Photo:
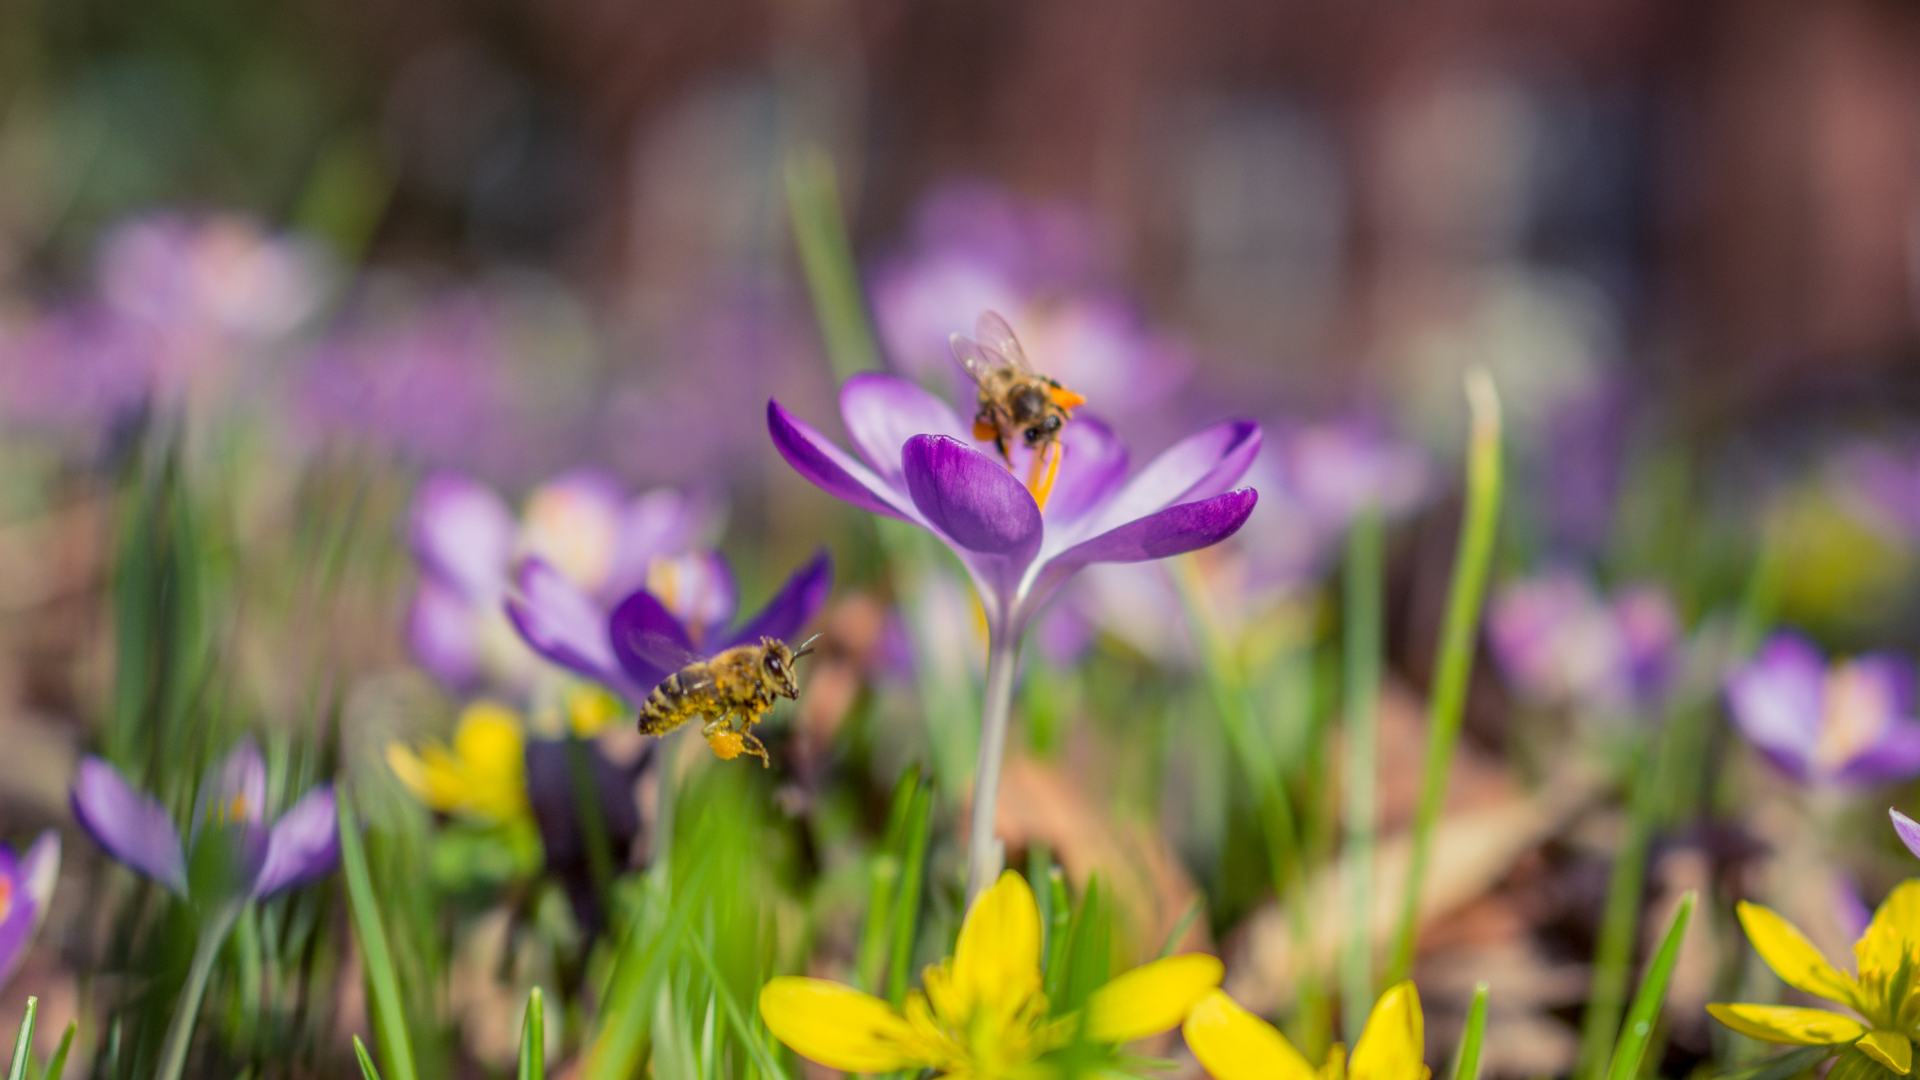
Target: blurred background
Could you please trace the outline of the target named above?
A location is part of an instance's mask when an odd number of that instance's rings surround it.
[[[1780,539],[1768,608],[1843,645],[1920,643],[1909,553],[1920,528],[1920,380],[1920,7],[1897,0],[1360,4],[1325,2],[613,2],[5,1],[0,7],[0,734],[0,811],[11,833],[62,823],[74,755],[132,715],[107,672],[127,648],[105,600],[126,595],[126,554],[176,535],[174,514],[132,501],[134,447],[159,431],[220,506],[200,528],[222,686],[271,729],[323,718],[348,761],[380,745],[355,716],[447,716],[406,678],[404,512],[415,475],[456,469],[512,495],[576,464],[721,497],[727,548],[756,599],[828,536],[842,556],[838,633],[864,645],[848,684],[880,683],[891,632],[869,542],[845,540],[848,516],[793,477],[764,434],[768,397],[831,428],[836,370],[796,248],[793,209],[838,203],[880,362],[945,389],[955,386],[944,340],[986,307],[1006,311],[1039,364],[1083,392],[1147,455],[1203,422],[1251,413],[1285,451],[1240,555],[1279,596],[1242,651],[1256,665],[1325,636],[1330,615],[1312,600],[1338,548],[1298,470],[1316,421],[1333,416],[1412,446],[1400,510],[1425,514],[1390,550],[1389,677],[1425,686],[1453,533],[1464,372],[1484,365],[1502,390],[1513,474],[1503,573],[1573,562],[1617,583],[1659,577],[1690,628],[1747,595],[1758,534]],[[1441,938],[1478,959],[1430,966],[1438,1015],[1454,1017],[1491,954],[1527,977],[1495,1072],[1538,1075],[1570,1064],[1583,974],[1557,962],[1589,952],[1614,835],[1604,821],[1557,853],[1529,840],[1462,894],[1478,903]],[[1143,654],[1177,670],[1195,646],[1162,615],[1179,602],[1156,577],[1092,585],[1048,631],[1029,692],[1098,712],[1060,680],[1097,637],[1092,680]],[[1245,843],[1221,810],[1188,807],[1210,773],[1141,765],[1115,774],[1176,792],[1150,812],[1190,868]],[[1552,771],[1515,747],[1507,687],[1482,674],[1468,715],[1481,793]],[[1197,869],[1212,927],[1257,953],[1262,870]],[[1752,855],[1752,838],[1688,816],[1658,843],[1682,852],[1681,884]],[[30,963],[74,1012],[85,985],[52,974],[97,963],[79,914]],[[362,569],[338,594],[316,568],[336,553]],[[884,792],[905,754],[878,752],[863,783]],[[1412,780],[1384,792],[1388,827],[1406,821]],[[1673,1052],[1688,1063],[1708,1053],[1699,1021]],[[1655,874],[1650,905],[1681,886]],[[334,1037],[363,1016],[344,1001]]]

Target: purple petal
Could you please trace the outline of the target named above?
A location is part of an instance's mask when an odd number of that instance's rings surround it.
[[[323,785],[308,792],[281,816],[268,833],[264,859],[254,883],[253,895],[263,898],[324,876],[336,867],[339,856],[338,818],[331,785]]]
[[[1899,718],[1890,721],[1878,740],[1851,760],[1840,770],[1839,779],[1846,782],[1868,784],[1897,782],[1920,776],[1920,724],[1910,719]]]
[[[795,471],[828,494],[867,511],[911,521],[917,520],[900,493],[813,429],[790,415],[775,401],[769,400],[768,421],[770,433],[777,449]]]
[[[525,502],[517,551],[544,559],[592,594],[600,595],[617,568],[621,521],[624,511],[624,492],[614,481],[598,471],[582,469],[571,471],[534,489]]]
[[[1805,776],[1817,743],[1824,706],[1825,663],[1816,648],[1799,636],[1782,633],[1772,636],[1753,659],[1729,675],[1725,689],[1732,718],[1746,738],[1792,775]]]
[[[1891,818],[1897,834],[1902,841],[1916,856],[1920,856],[1920,823],[1896,810],[1890,809]]]
[[[643,694],[695,656],[695,648],[682,623],[652,593],[642,590],[630,595],[617,606],[608,621],[606,633],[617,664],[635,691]]]
[[[757,642],[762,636],[791,643],[821,608],[831,591],[832,565],[828,553],[822,550],[807,564],[793,574],[783,587],[756,615],[729,637],[724,647],[736,644]]]
[[[1000,462],[952,438],[925,434],[909,441],[903,455],[907,485],[916,507],[929,526],[969,557],[965,559],[990,594],[982,597],[991,611],[996,603],[1009,595],[1038,551],[1043,537],[1042,516],[1031,494]]]
[[[196,796],[194,813],[189,831],[196,831],[211,820],[259,822],[263,817],[266,783],[266,766],[258,745],[249,738],[238,742],[221,761],[208,772]]]
[[[1257,491],[1247,487],[1202,500],[1176,505],[1118,527],[1075,545],[1051,560],[1042,575],[1062,577],[1089,563],[1126,563],[1162,559],[1211,546],[1235,534],[1247,520],[1258,501]]]
[[[421,581],[410,604],[406,620],[406,636],[409,649],[418,664],[450,687],[464,687],[471,684],[480,672],[480,647],[479,632],[484,610],[475,606],[466,596],[440,581],[429,578]]]
[[[25,895],[15,894],[0,917],[0,987],[8,981],[24,957],[35,930],[45,910]]]
[[[1259,425],[1249,421],[1230,421],[1215,425],[1187,438],[1162,453],[1124,485],[1100,510],[1088,527],[1089,532],[1105,532],[1174,505],[1207,499],[1227,491],[1245,474],[1259,452],[1262,437]]]
[[[622,514],[609,589],[618,596],[644,586],[649,567],[657,559],[681,554],[699,546],[715,515],[711,509],[686,493],[670,488],[645,493],[633,499]]]
[[[417,490],[411,512],[410,533],[412,548],[424,567],[449,585],[479,602],[487,602],[504,590],[516,530],[514,516],[504,501],[494,491],[462,475],[443,472],[427,477]]]
[[[77,820],[110,856],[183,896],[186,890],[185,864],[181,838],[166,810],[158,802],[132,789],[112,766],[97,757],[84,758],[79,765],[70,799]]]
[[[902,452],[907,441],[917,434],[939,434],[965,440],[969,432],[946,402],[910,380],[875,372],[856,373],[842,386],[840,404],[843,421],[856,449],[883,479],[897,488],[902,482]]]
[[[62,847],[60,836],[56,831],[49,829],[42,832],[22,858],[15,876],[16,884],[36,907],[36,925],[45,917],[58,876]]]
[[[507,614],[522,638],[537,653],[563,668],[612,687],[621,688],[620,668],[608,638],[607,617],[597,604],[562,574],[537,557],[522,561],[517,576],[517,593],[506,600]]]
[[[737,586],[726,560],[719,552],[707,551],[656,560],[641,586],[656,597],[688,631],[690,637],[697,642],[712,640],[735,616],[738,603]]]
[[[1128,451],[1107,425],[1094,417],[1083,416],[1068,424],[1061,437],[1065,455],[1060,466],[1059,475],[1045,511],[1046,520],[1054,525],[1050,534],[1085,517],[1107,499],[1125,479],[1128,462]]]

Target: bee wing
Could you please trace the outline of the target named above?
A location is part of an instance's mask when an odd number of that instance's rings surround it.
[[[982,313],[977,319],[974,331],[975,338],[988,354],[998,356],[1002,366],[1009,366],[1030,375],[1034,370],[1016,336],[1006,319],[996,312],[989,310]]]
[[[1009,365],[991,354],[980,342],[956,333],[950,337],[950,349],[955,359],[971,379],[977,384],[983,383],[991,373]]]

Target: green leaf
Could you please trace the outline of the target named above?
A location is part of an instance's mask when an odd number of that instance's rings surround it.
[[[927,851],[932,829],[933,792],[930,785],[922,785],[913,800],[905,832],[905,849],[899,860],[901,871],[892,918],[892,930],[887,987],[887,998],[896,1005],[904,1001],[908,986],[919,914]]]
[[[790,217],[808,288],[836,374],[842,378],[878,366],[878,353],[860,289],[830,157],[815,145],[796,152],[786,166],[786,185]]]
[[[1429,732],[1421,789],[1412,831],[1412,848],[1387,985],[1405,979],[1411,971],[1420,898],[1431,854],[1432,835],[1445,798],[1447,781],[1462,725],[1491,558],[1498,527],[1502,485],[1500,400],[1489,376],[1477,367],[1467,375],[1467,389],[1471,418],[1466,467],[1465,503],[1456,557],[1451,576],[1438,657],[1429,702]]]
[[[365,858],[356,817],[348,791],[343,787],[336,789],[336,799],[341,860],[356,939],[365,962],[368,993],[376,1035],[387,1067],[397,1080],[417,1080],[399,982]]]
[[[1631,1080],[1639,1075],[1679,954],[1697,897],[1691,890],[1681,899],[1660,947],[1652,959],[1630,1006],[1607,1072],[1608,1080]]]
[[[1486,983],[1478,983],[1475,988],[1450,1076],[1450,1080],[1477,1080],[1480,1072],[1480,1064],[1487,1017],[1488,987]]]
[[[37,1012],[37,997],[30,996],[27,1000],[24,1017],[14,1048],[8,1080],[27,1080],[27,1071],[29,1066],[34,1024]]]
[[[77,1022],[69,1022],[60,1041],[41,1074],[40,1080],[61,1080],[77,1029]]]
[[[357,1034],[353,1038],[353,1043],[356,1059],[360,1068],[363,1080],[382,1080],[381,1075],[371,1059],[364,1044]]]
[[[525,1012],[519,1056],[518,1080],[545,1080],[545,1038],[543,993],[537,985],[530,991]]]

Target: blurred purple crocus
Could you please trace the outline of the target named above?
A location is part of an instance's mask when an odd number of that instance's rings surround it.
[[[200,902],[263,899],[329,874],[338,862],[340,846],[332,785],[313,787],[273,822],[265,818],[266,767],[258,747],[244,740],[207,774],[197,795],[193,818],[184,838],[162,803],[136,790],[105,760],[90,756],[81,761],[70,796],[75,818],[110,856],[182,897]],[[218,879],[203,883],[201,868],[211,863],[218,868]]]
[[[1890,809],[1890,815],[1897,834],[1902,841],[1916,856],[1920,856],[1920,823],[1895,809]]]
[[[699,574],[675,561],[694,546],[708,529],[711,513],[684,492],[657,490],[630,497],[607,476],[579,469],[534,488],[518,518],[499,494],[468,476],[443,471],[426,478],[416,493],[410,520],[410,542],[423,573],[408,614],[407,637],[418,662],[451,686],[468,687],[484,676],[507,685],[524,683],[530,674],[527,654],[504,617],[516,560],[538,558],[547,571],[565,578],[582,595],[609,604],[656,577],[676,581]],[[730,596],[701,595],[691,602],[730,606]],[[712,587],[731,589],[730,580]]]
[[[1914,716],[1914,677],[1910,665],[1890,655],[1874,654],[1828,664],[1814,645],[1798,635],[1780,632],[1769,639],[1754,658],[1731,673],[1725,688],[1735,725],[1749,741],[1786,774],[1802,782],[1841,785],[1899,781],[1920,775],[1920,720]]]
[[[510,619],[523,641],[541,656],[567,670],[593,680],[636,702],[690,657],[710,655],[766,637],[791,642],[818,612],[831,590],[832,562],[823,550],[792,576],[756,614],[735,624],[737,594],[729,567],[717,553],[706,553],[666,562],[650,577],[647,587],[634,590],[610,607],[582,589],[543,558],[524,559],[515,574],[516,588],[505,604]]]
[[[33,937],[47,914],[49,902],[58,874],[61,847],[58,834],[50,830],[42,833],[21,857],[16,858],[11,848],[0,845],[0,987],[5,984],[21,962]]]
[[[1550,705],[1613,713],[1652,707],[1672,681],[1681,642],[1681,628],[1672,604],[1663,592],[1651,586],[1631,587],[1611,597],[1602,596],[1585,574],[1558,568],[1507,584],[1495,595],[1488,612],[1488,633],[1493,652],[1509,682],[1522,697]]]
[[[1260,450],[1260,428],[1249,421],[1224,422],[1187,437],[1130,477],[1126,450],[1108,426],[1089,416],[1076,417],[1061,433],[1066,460],[1044,510],[1005,463],[976,447],[968,425],[943,401],[907,379],[866,372],[846,381],[841,392],[841,415],[859,456],[847,452],[770,400],[767,411],[773,443],[793,468],[818,488],[859,508],[919,525],[947,543],[971,576],[986,614],[989,640],[980,752],[973,795],[968,885],[970,899],[998,874],[1002,857],[992,829],[1020,642],[1036,614],[1054,592],[1084,566],[1157,560],[1207,547],[1237,533],[1255,507],[1257,492],[1235,487]]]

